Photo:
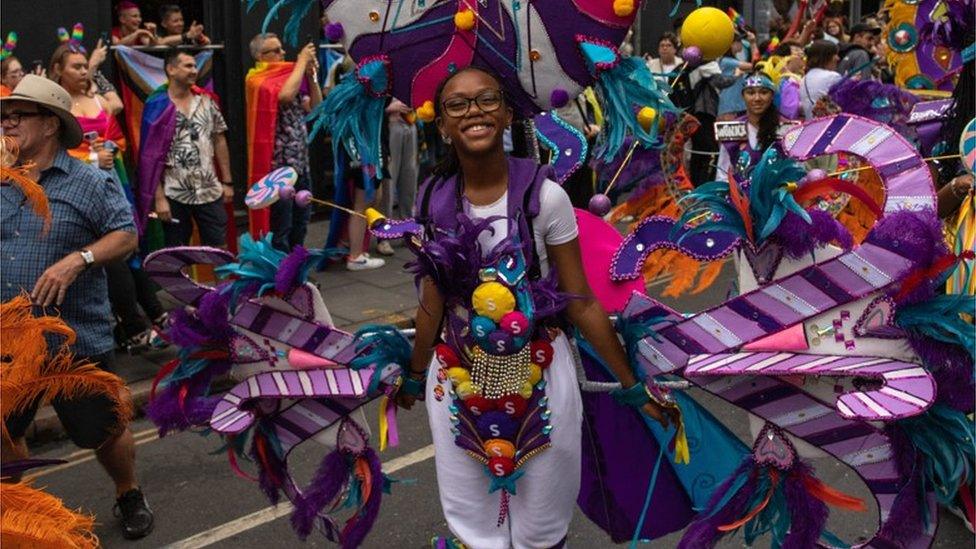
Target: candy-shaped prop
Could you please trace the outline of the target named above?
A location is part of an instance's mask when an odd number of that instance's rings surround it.
[[[689,47],[697,47],[703,60],[710,61],[723,55],[729,48],[734,38],[735,31],[733,23],[727,14],[716,8],[708,7],[701,7],[690,13],[684,20],[681,27],[681,41],[685,48],[686,54]]]
[[[174,311],[166,336],[183,349],[179,358],[164,366],[155,380],[147,414],[163,432],[205,425],[224,438],[231,466],[243,476],[237,460],[248,459],[257,465],[259,486],[275,504],[283,493],[295,506],[291,522],[302,539],[316,528],[346,548],[360,545],[378,514],[385,479],[376,453],[369,445],[369,433],[361,407],[376,398],[381,399],[380,447],[396,443],[395,407],[389,401],[401,385],[401,370],[410,353],[409,342],[392,327],[368,326],[355,335],[336,329],[316,287],[305,280],[318,256],[299,246],[289,255],[272,248],[268,237],[256,242],[244,235],[237,258],[227,251],[207,248],[171,248],[153,253],[144,261],[148,274],[187,309]],[[310,485],[301,488],[290,473],[288,459],[292,450],[310,440],[323,444],[328,451]],[[194,264],[212,264],[219,276],[234,278],[216,287],[201,286],[186,275],[185,270]],[[351,519],[342,526],[331,513],[342,504],[347,489],[363,494]],[[210,396],[210,380],[227,372],[241,382],[220,397]],[[279,185],[271,188],[274,193],[291,186]]]
[[[741,479],[769,474],[770,491],[779,490],[778,479],[811,474],[808,466],[797,460],[789,436],[811,443],[854,469],[865,481],[879,505],[881,527],[867,545],[897,543],[907,547],[926,547],[934,534],[934,498],[926,492],[937,486],[958,486],[964,477],[903,470],[898,464],[936,459],[915,428],[945,413],[971,426],[962,413],[972,405],[972,390],[951,399],[963,408],[951,410],[935,402],[959,389],[940,382],[970,369],[973,340],[932,334],[973,329],[957,315],[972,308],[972,300],[935,295],[935,287],[960,258],[948,253],[937,228],[932,180],[924,159],[894,129],[857,116],[841,115],[812,121],[788,131],[781,141],[786,160],[769,151],[757,167],[746,191],[716,181],[688,195],[694,203],[680,222],[651,218],[619,249],[614,274],[632,277],[645,250],[661,246],[717,258],[735,252],[742,255],[738,296],[697,315],[681,316],[647,297],[635,296],[623,313],[623,318],[641,320],[650,334],[627,341],[645,376],[677,373],[768,422],[747,461],[721,485],[685,535],[688,546],[708,544],[728,532],[744,527],[749,540],[757,521],[772,520],[763,508],[742,507],[742,501],[764,495],[743,487]],[[829,215],[801,205],[820,192],[858,193],[838,183],[832,174],[801,172],[792,161],[839,153],[857,153],[879,174],[885,187],[885,201],[877,206],[878,220],[860,246],[853,247]],[[807,479],[804,491],[813,501],[855,510],[861,504]],[[826,391],[802,382],[784,382],[783,376],[812,376],[837,379]],[[813,537],[800,545],[817,544],[823,522],[793,524]],[[817,239],[794,240],[790,235],[806,231],[821,234]],[[909,442],[895,444],[895,438],[908,436]],[[793,510],[778,508],[781,518]]]
[[[274,170],[249,187],[245,197],[245,204],[251,209],[258,209],[268,207],[275,203],[280,199],[289,199],[295,196],[294,186],[297,181],[298,175],[294,169],[286,166]]]

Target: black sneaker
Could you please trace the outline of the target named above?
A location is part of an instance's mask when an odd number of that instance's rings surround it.
[[[153,530],[154,516],[141,490],[137,488],[128,491],[118,498],[113,511],[114,515],[120,519],[123,535],[127,539],[138,539],[147,535]]]

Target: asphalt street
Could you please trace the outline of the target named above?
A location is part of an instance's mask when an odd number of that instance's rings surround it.
[[[64,440],[33,447],[34,456],[67,458],[68,464],[41,470],[33,482],[62,498],[69,507],[82,509],[97,516],[97,533],[105,547],[222,547],[226,548],[323,547],[332,545],[316,533],[305,542],[298,541],[290,527],[287,503],[272,508],[255,483],[234,475],[216,437],[187,432],[159,439],[151,424],[143,418],[131,425],[137,441],[138,478],[156,515],[155,531],[148,537],[135,542],[123,540],[111,512],[114,501],[111,483],[90,452],[80,451]],[[450,535],[438,502],[432,446],[425,411],[421,405],[399,415],[400,445],[381,454],[386,472],[401,481],[394,485],[393,494],[384,498],[381,514],[364,547],[425,548],[433,535]],[[408,288],[412,287],[409,276],[398,270],[405,257],[400,250],[391,265],[366,275],[367,284],[351,273],[337,270],[316,274],[337,323],[352,326],[376,318],[396,319],[409,315]],[[852,543],[868,538],[877,524],[877,507],[870,504],[866,513],[835,511],[828,522],[829,530]],[[872,502],[865,486],[851,470],[827,459],[815,462],[820,477],[833,486]],[[973,537],[957,518],[943,512],[934,547],[948,548],[973,547]],[[607,536],[577,511],[568,538],[569,547],[597,547],[613,545]],[[691,391],[742,438],[749,438],[747,415],[697,390]],[[290,463],[301,484],[307,483],[323,455],[323,447],[308,443],[294,453]],[[722,300],[728,287],[718,283],[706,293],[669,303],[682,311],[695,311]],[[641,545],[657,548],[675,547],[680,535],[673,535]],[[744,547],[741,535],[723,543],[720,547]],[[375,404],[367,412],[374,432],[377,424]],[[719,280],[731,279],[730,263]],[[654,521],[653,507],[646,520]],[[650,288],[652,295],[661,287],[657,285]],[[653,467],[653,457],[649,456],[647,466]],[[764,538],[758,546],[769,546]]]

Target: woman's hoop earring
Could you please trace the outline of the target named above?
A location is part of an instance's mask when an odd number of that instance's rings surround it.
[[[452,143],[452,139],[448,136],[446,135],[442,135],[442,139],[444,142],[444,143],[449,145]]]

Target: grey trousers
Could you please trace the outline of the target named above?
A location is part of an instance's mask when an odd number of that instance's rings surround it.
[[[393,122],[389,124],[389,150],[390,154],[388,170],[391,178],[381,181],[382,200],[381,205],[382,213],[389,218],[393,218],[394,201],[397,197],[399,206],[399,217],[404,218],[412,216],[418,183],[418,155],[417,130],[416,125]]]

